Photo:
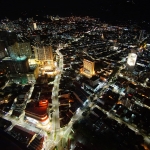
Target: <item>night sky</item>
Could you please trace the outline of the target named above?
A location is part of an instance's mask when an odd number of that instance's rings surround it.
[[[83,16],[88,15],[94,17],[98,17],[104,20],[127,20],[131,19],[138,20],[150,20],[150,4],[149,0],[98,0],[0,0],[0,18],[4,18],[5,16],[9,18],[17,18],[21,16],[27,17],[38,14],[39,15],[44,15],[48,14],[49,15],[70,16],[70,15]]]

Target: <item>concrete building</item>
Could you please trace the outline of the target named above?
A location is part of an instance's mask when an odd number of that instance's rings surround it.
[[[25,57],[18,57],[15,59],[10,58],[12,57],[5,57],[3,60],[2,58],[2,62],[7,72],[12,73],[28,73],[29,69],[29,67],[28,58],[24,56]]]
[[[41,123],[42,125],[46,125],[49,121],[49,117],[47,113],[48,104],[48,100],[41,100],[38,102],[32,102],[28,103],[26,107],[25,112],[26,119],[30,122],[35,123],[33,124]]]
[[[89,80],[89,77],[84,83],[83,81],[83,86],[84,90],[88,93],[92,93],[90,94],[97,92],[101,87],[102,89],[102,85],[99,83],[100,79],[99,81],[99,77],[96,76],[92,76]]]
[[[36,30],[37,30],[37,24],[35,23],[33,23],[33,29]]]
[[[41,74],[51,74],[49,75],[55,74],[55,68],[56,66],[54,65],[54,61],[52,47],[50,46],[44,46],[42,47],[34,47],[35,57],[35,59],[39,61],[40,62],[39,65],[40,63],[40,68],[39,68],[41,72]]]
[[[132,71],[134,68],[136,62],[137,56],[136,54],[132,52],[133,53],[129,53],[127,61],[127,69],[130,71]]]
[[[81,69],[81,73],[90,78],[95,74],[94,65],[95,67],[95,62],[90,61],[86,59],[84,59],[83,62],[83,68]]]
[[[45,61],[49,60],[53,61],[53,56],[52,47],[50,46],[40,46],[38,47],[34,47],[35,57],[38,61],[39,60]]]
[[[23,56],[24,55],[28,57],[29,58],[30,58],[32,54],[31,49],[30,42],[26,42],[22,43],[24,42],[20,42],[18,43],[17,41],[16,43],[8,47],[8,50],[11,58],[12,57],[15,55],[16,56]]]

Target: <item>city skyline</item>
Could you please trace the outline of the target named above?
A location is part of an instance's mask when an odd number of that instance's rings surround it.
[[[137,22],[132,20],[125,21],[119,21],[115,24],[110,21],[102,21],[100,18],[87,16],[74,16],[74,15],[62,17],[58,15],[49,15],[37,14],[32,16],[32,12],[29,17],[14,19],[5,18],[0,21],[0,130],[3,134],[3,139],[9,141],[10,145],[2,142],[3,149],[8,148],[15,142],[20,149],[31,150],[92,150],[98,150],[102,149],[107,150],[117,149],[126,150],[146,150],[150,149],[150,121],[149,119],[150,111],[150,37],[149,22],[143,20],[140,24],[146,24],[145,28]],[[134,6],[137,1],[123,1]],[[88,1],[86,6],[92,4],[92,1]],[[115,5],[120,1],[115,0]],[[76,1],[76,6],[80,3]],[[106,4],[110,4],[110,0]],[[67,3],[63,3],[62,7]],[[125,3],[118,3],[121,5]]]

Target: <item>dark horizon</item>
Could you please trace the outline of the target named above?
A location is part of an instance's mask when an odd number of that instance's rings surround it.
[[[1,0],[0,3],[0,18],[2,19],[6,17],[10,18],[11,19],[17,19],[20,17],[26,18],[27,17],[31,17],[37,15],[58,15],[63,17],[66,16],[72,16],[70,15],[79,16],[88,16],[95,17],[99,18],[103,20],[119,20],[124,21],[128,20],[145,21],[143,20],[149,21],[149,15],[150,11],[148,7],[148,0],[142,0],[144,1],[138,0],[139,1],[135,0],[134,1],[130,0],[100,0],[102,1],[94,0],[93,1],[87,0],[73,0],[69,2],[65,1],[67,0],[62,1],[58,0],[54,1],[42,0],[43,1],[30,0],[32,1],[26,0],[27,1],[19,0],[12,0],[14,1],[6,0]]]

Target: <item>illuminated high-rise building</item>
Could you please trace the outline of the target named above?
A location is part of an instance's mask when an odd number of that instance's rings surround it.
[[[28,57],[29,58],[32,54],[31,50],[31,46],[29,42],[23,42],[25,43],[21,42],[19,43],[18,44],[20,51],[22,56],[23,55],[24,55]]]
[[[137,56],[137,54],[133,52],[129,53],[127,61],[127,69],[131,71],[133,70],[136,62]]]
[[[42,46],[44,47],[38,46],[40,47],[34,47],[35,57],[37,60],[47,61],[48,60],[53,61],[53,56],[52,47],[50,46]]]
[[[53,74],[54,72],[55,67],[54,62],[52,47],[50,46],[44,46],[42,47],[34,47],[35,57],[35,59],[39,61],[40,62],[42,74]]]
[[[30,43],[28,42],[23,42],[25,43],[20,42],[18,43],[17,41],[16,43],[8,47],[8,52],[9,50],[10,57],[12,57],[12,55],[19,56],[24,56],[24,55],[28,57],[29,59],[31,55],[32,55]]]
[[[53,61],[53,56],[52,47],[50,46],[45,46],[43,47],[45,54],[45,56],[44,56],[46,59],[47,60]]]
[[[33,26],[34,30],[37,30],[37,24],[35,23],[33,23]]]
[[[81,69],[81,73],[88,77],[92,77],[95,73],[94,69],[95,63],[95,62],[90,61],[86,59],[84,59],[83,62],[83,68]]]

